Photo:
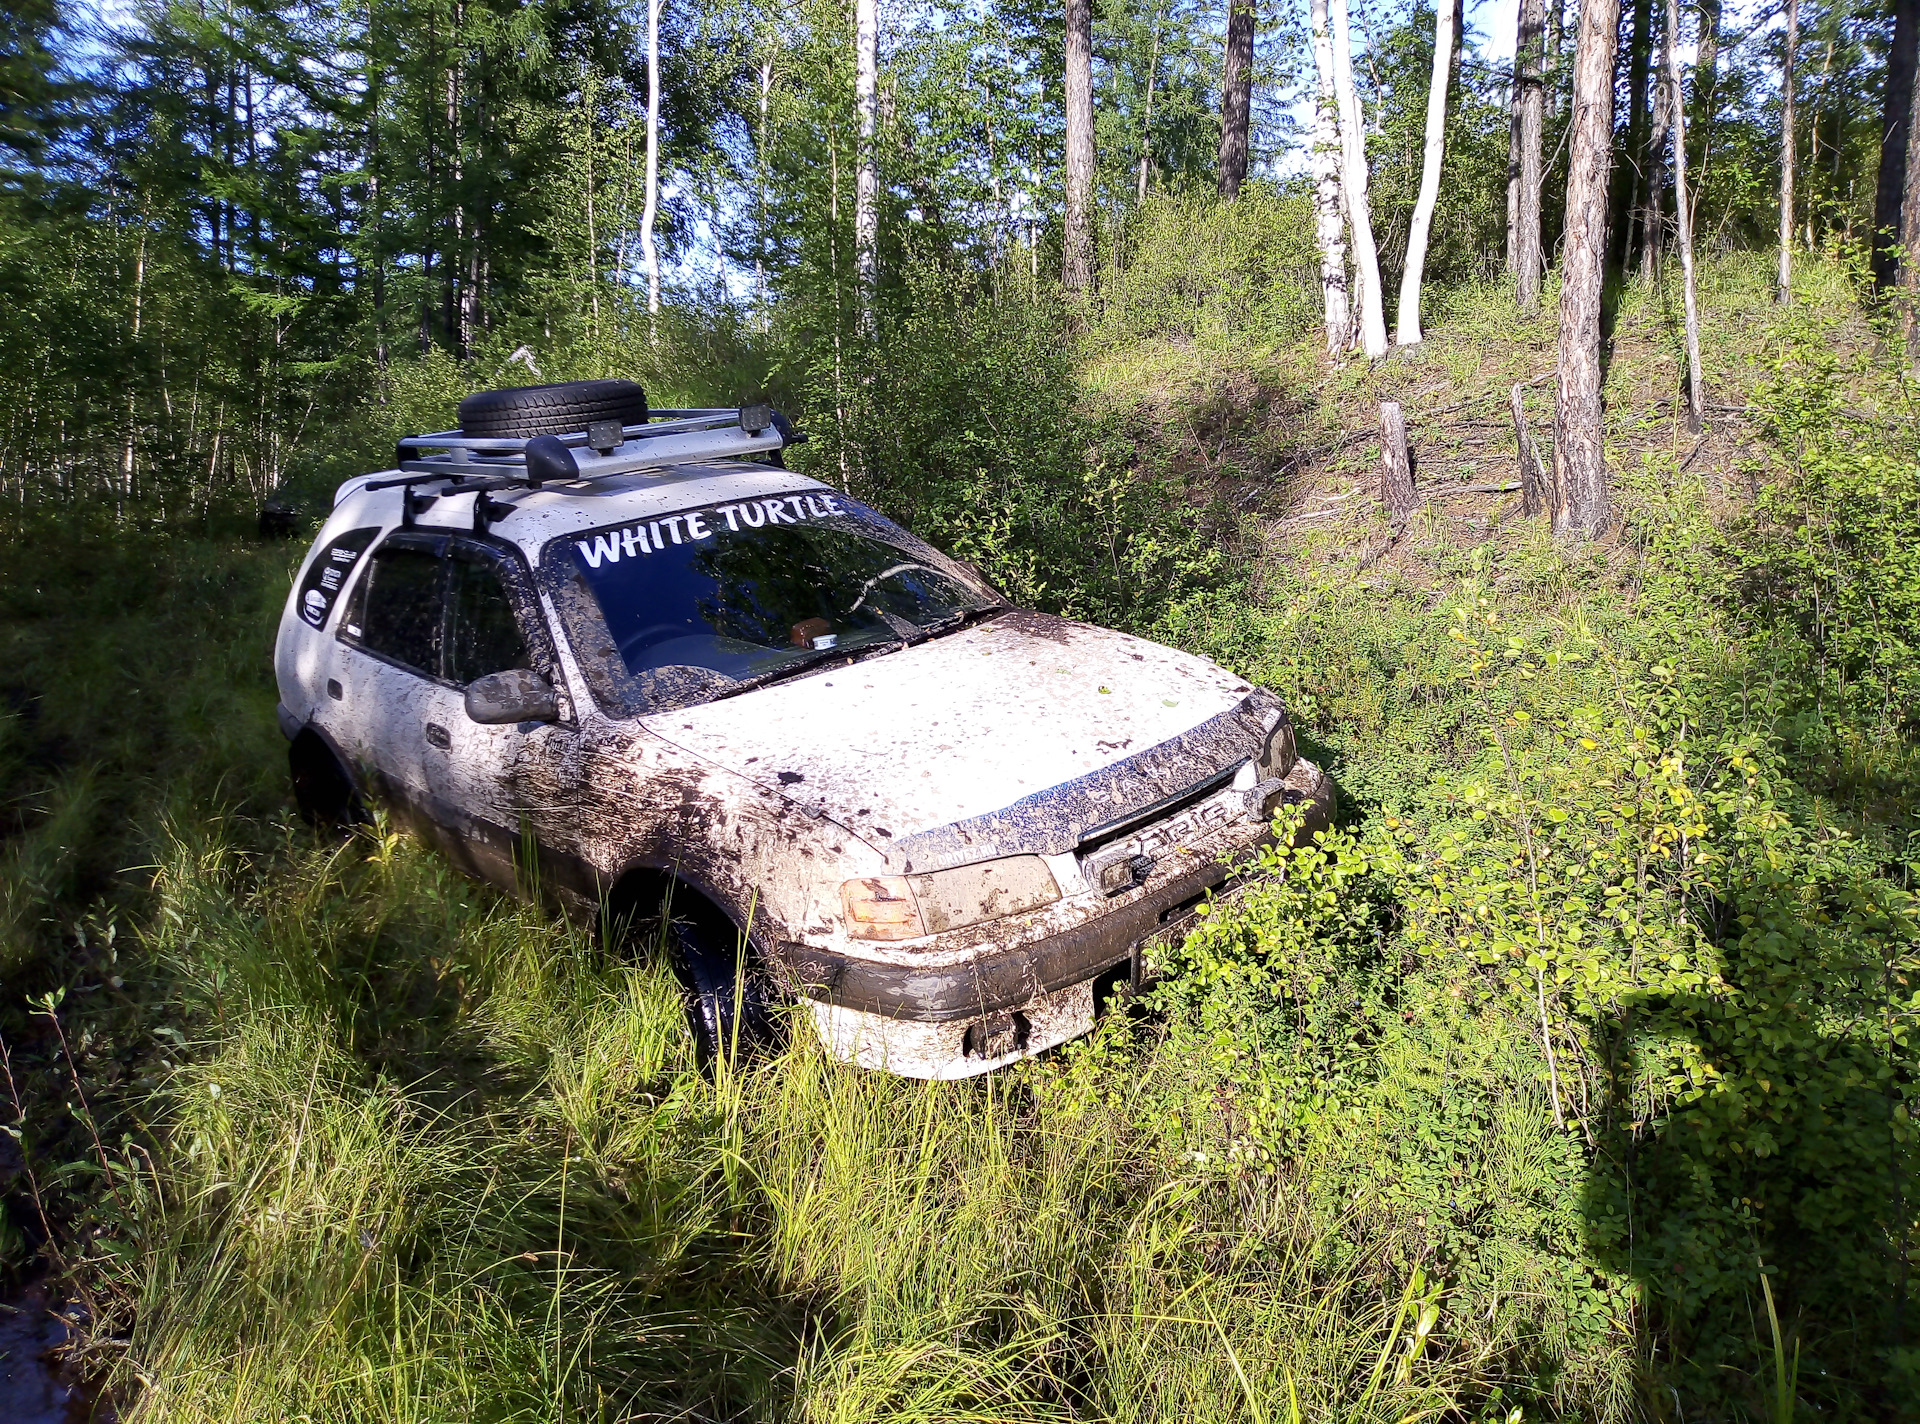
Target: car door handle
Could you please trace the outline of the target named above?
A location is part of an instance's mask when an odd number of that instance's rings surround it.
[[[430,722],[425,725],[425,738],[428,743],[437,748],[445,750],[450,748],[451,738],[447,729],[439,724]]]

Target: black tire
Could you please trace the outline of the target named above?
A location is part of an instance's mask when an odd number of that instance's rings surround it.
[[[778,994],[768,977],[756,966],[732,925],[716,914],[677,913],[668,925],[673,967],[686,993],[689,1020],[701,1065],[710,1067],[722,1058],[751,1057],[779,1046]]]
[[[465,397],[459,404],[460,430],[465,436],[485,438],[523,438],[539,435],[584,432],[592,423],[617,419],[623,426],[646,422],[649,408],[641,385],[628,380],[606,379],[504,389],[478,393]]]
[[[367,822],[367,813],[352,779],[323,740],[309,730],[298,736],[289,748],[289,766],[296,805],[303,819],[316,828],[342,830]]]

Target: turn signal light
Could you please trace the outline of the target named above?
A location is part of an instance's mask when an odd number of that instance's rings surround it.
[[[841,896],[847,933],[854,938],[873,940],[899,940],[921,937],[926,933],[917,904],[905,877],[886,876],[861,878],[842,883]]]

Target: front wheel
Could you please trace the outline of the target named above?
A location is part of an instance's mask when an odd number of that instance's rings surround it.
[[[679,914],[670,921],[669,937],[676,973],[686,994],[689,1019],[701,1065],[754,1055],[779,1046],[778,998],[775,988],[740,935],[719,916]]]

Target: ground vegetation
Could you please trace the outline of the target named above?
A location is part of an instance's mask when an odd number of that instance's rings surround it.
[[[1578,16],[1549,7],[1539,101],[1543,282],[1527,316],[1503,257],[1512,95],[1469,20],[1439,110],[1432,10],[1331,7],[1326,87],[1368,185],[1373,268],[1347,270],[1336,190],[1285,168],[1279,98],[1321,88],[1302,19],[1255,10],[1244,178],[1220,196],[1225,21],[1181,6],[1088,5],[1087,283],[1064,289],[1066,17],[1010,3],[937,16],[878,9],[870,101],[846,8],[659,10],[658,310],[637,251],[648,196],[643,24],[622,8],[154,6],[110,34],[28,6],[0,44],[0,945],[0,1270],[51,1276],[74,1307],[76,1360],[128,1419],[598,1419],[1901,1420],[1920,1397],[1912,1315],[1920,807],[1920,430],[1884,233],[1880,103],[1896,85],[1904,11],[1801,5],[1791,302],[1776,303],[1782,139],[1776,32],[1745,15],[1667,10],[1666,25],[1700,27],[1684,126],[1697,270],[1592,257],[1580,292],[1589,469],[1607,511],[1566,540],[1526,506],[1522,448],[1553,455],[1568,165]],[[813,435],[793,458],[975,563],[1017,600],[1190,647],[1278,690],[1342,794],[1340,822],[1157,958],[1163,985],[1071,1048],[979,1083],[929,1086],[842,1068],[811,1045],[703,1070],[673,980],[645,935],[611,942],[484,891],[383,821],[339,837],[300,824],[288,793],[268,656],[299,544],[262,536],[264,500],[311,527],[334,487],[487,386],[613,374],[639,378],[659,405],[773,398]],[[1648,176],[1622,211],[1670,223],[1672,189],[1652,182],[1661,21],[1643,4],[1580,95],[1644,89],[1581,142]],[[1330,281],[1381,307],[1405,264],[1430,112],[1445,115],[1417,345],[1373,363],[1327,335]],[[1416,502],[1403,518],[1378,503],[1382,401],[1403,414]],[[1585,212],[1616,190],[1604,163],[1583,180]],[[855,198],[873,164],[872,246]]]

